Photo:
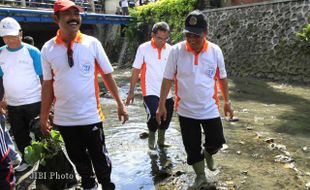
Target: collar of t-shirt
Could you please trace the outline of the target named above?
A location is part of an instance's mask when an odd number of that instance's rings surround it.
[[[79,30],[76,35],[73,41],[72,40],[70,45],[72,49],[73,42],[80,43],[82,42],[82,33],[79,31],[81,30]],[[67,47],[66,43],[62,40],[61,36],[61,32],[62,31],[58,30],[56,35],[55,42],[57,44],[63,44]]]
[[[21,43],[20,47],[16,48],[9,48],[7,45],[6,48],[9,52],[15,52],[23,48],[25,46]]]
[[[190,44],[186,41],[186,42],[185,46],[186,50],[187,51],[194,54],[195,58],[194,64],[197,65],[198,65],[198,58],[200,53],[203,53],[207,51],[208,49],[208,41],[205,39],[203,43],[203,47],[201,51],[198,53],[197,53],[191,48]]]
[[[165,49],[166,47],[166,42],[162,48],[159,48],[156,46],[154,38],[152,38],[151,41],[151,46],[155,49],[157,49],[158,57],[159,61],[161,58],[161,53],[162,49]]]

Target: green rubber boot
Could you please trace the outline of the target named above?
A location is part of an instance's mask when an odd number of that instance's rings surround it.
[[[148,143],[149,149],[154,150],[156,149],[155,144],[155,132],[149,131]]]
[[[193,168],[196,174],[196,177],[194,183],[190,186],[189,186],[188,190],[198,190],[202,188],[203,186],[207,185],[207,180],[205,174],[204,167],[205,169],[205,164],[204,160],[201,161],[196,163],[192,165]]]
[[[204,156],[206,160],[208,169],[211,171],[215,171],[216,170],[216,166],[213,158],[211,154],[209,154],[205,149],[204,151]]]
[[[158,138],[157,143],[160,148],[170,147],[168,146],[170,145],[165,144],[165,134],[166,130],[160,129],[158,129]]]

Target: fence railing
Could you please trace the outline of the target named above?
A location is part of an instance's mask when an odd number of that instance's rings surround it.
[[[21,8],[43,9],[53,9],[53,5],[55,0],[0,0],[0,6],[6,7]],[[83,7],[85,12],[89,12],[104,13],[104,5],[103,7],[104,0],[76,0],[75,3]]]

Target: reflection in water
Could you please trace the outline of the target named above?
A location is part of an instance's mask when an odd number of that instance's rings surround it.
[[[159,148],[157,154],[153,155],[155,154],[149,153],[149,154],[151,161],[151,173],[153,177],[153,179],[155,183],[160,182],[166,178],[172,175],[171,172],[173,165],[169,156],[168,154],[167,156],[167,148]]]
[[[167,143],[171,145],[169,148],[157,148],[157,150],[150,152],[147,145],[147,139],[141,139],[139,135],[142,133],[147,132],[146,117],[145,111],[140,98],[136,98],[134,104],[127,107],[127,111],[129,112],[130,120],[122,126],[116,116],[115,102],[109,98],[103,98],[102,103],[104,104],[103,109],[106,116],[106,120],[104,123],[108,150],[113,164],[112,173],[112,179],[116,186],[116,190],[136,190],[140,189],[147,190],[151,190],[155,189],[155,185],[170,176],[172,171],[173,165],[183,162],[178,158],[185,158],[180,133],[178,130],[178,124],[175,117],[174,117],[168,130],[166,136]]]

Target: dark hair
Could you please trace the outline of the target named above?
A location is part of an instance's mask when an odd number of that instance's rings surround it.
[[[29,44],[34,45],[34,41],[33,37],[29,36],[24,36],[23,40],[24,42]]]
[[[53,14],[59,19],[60,15],[59,11],[58,11]]]
[[[152,32],[156,34],[157,34],[158,30],[166,32],[166,31],[170,32],[170,28],[168,24],[167,23],[162,21],[163,22],[158,22],[153,25]]]

